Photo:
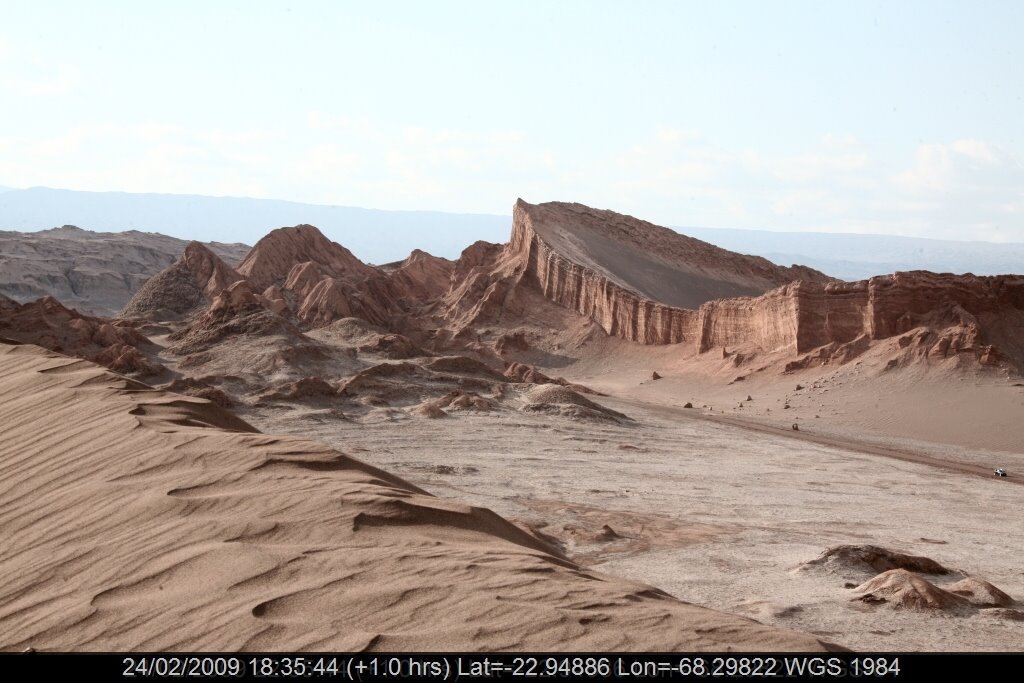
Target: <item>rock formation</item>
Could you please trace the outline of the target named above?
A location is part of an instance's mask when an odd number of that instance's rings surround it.
[[[949,574],[950,570],[934,560],[927,557],[907,554],[874,545],[839,545],[828,548],[817,558],[801,565],[801,569],[807,570],[818,568],[844,576],[863,574],[876,574],[896,569],[903,569],[921,573],[941,575]]]
[[[308,224],[274,230],[256,244],[236,271],[199,243],[190,244],[181,258],[147,283],[125,309],[124,315],[152,320],[190,317],[190,327],[224,326],[230,313],[244,310],[248,319],[239,330],[290,324],[300,330],[322,329],[343,318],[358,318],[409,340],[408,349],[394,349],[393,357],[408,357],[420,348],[441,353],[470,351],[497,359],[529,349],[522,323],[541,320],[550,328],[558,328],[567,316],[580,316],[608,334],[642,344],[681,344],[688,354],[720,349],[737,366],[762,353],[790,356],[786,371],[852,360],[883,341],[893,346],[892,368],[911,362],[970,357],[982,364],[1024,366],[1024,276],[981,277],[910,271],[849,283],[832,281],[821,273],[801,266],[779,267],[761,258],[733,253],[628,216],[567,203],[529,204],[519,199],[514,208],[511,240],[505,245],[475,242],[454,263],[416,250],[404,261],[377,267],[366,264]],[[225,298],[220,295],[244,281],[244,287]],[[494,323],[498,328],[494,335],[481,334]]]
[[[388,269],[392,283],[396,289],[398,298],[407,306],[416,303],[434,302],[448,291],[455,264],[449,260],[433,256],[416,248],[409,257],[392,269]]]
[[[262,291],[273,285],[283,285],[289,278],[293,268],[308,262],[315,265],[319,276],[346,279],[366,278],[375,274],[376,270],[360,261],[345,248],[329,240],[315,226],[299,225],[274,230],[256,243],[237,269],[250,283],[255,291]]]
[[[498,319],[526,315],[523,287],[539,290],[548,300],[593,319],[606,333],[644,344],[682,343],[699,352],[743,345],[764,352],[783,352],[798,356],[789,369],[854,359],[877,341],[900,336],[900,347],[922,359],[939,359],[967,353],[985,364],[1024,363],[1024,277],[1011,275],[986,277],[915,272],[893,274],[850,283],[832,281],[821,273],[802,267],[781,268],[762,259],[728,252],[630,217],[573,204],[552,203],[533,206],[519,199],[514,209],[512,240],[503,248],[479,242],[466,250],[455,266],[450,289],[443,300],[447,318],[457,332]]]
[[[29,233],[0,231],[0,293],[24,304],[49,295],[86,314],[105,316],[115,316],[147,280],[174,262],[182,253],[189,242],[164,235],[134,231],[114,233],[97,233],[71,226]],[[249,249],[246,245],[207,243],[206,247],[229,264],[238,264]]]
[[[962,611],[970,608],[970,603],[965,598],[938,587],[915,573],[904,569],[894,569],[882,573],[857,587],[856,591],[863,594],[857,599],[871,603],[887,603],[894,608],[925,609]]]
[[[0,336],[20,342],[34,344],[58,352],[92,361],[122,374],[146,377],[157,375],[164,371],[163,366],[150,360],[138,347],[150,346],[150,341],[136,330],[118,321],[112,321],[85,315],[66,307],[52,297],[45,297],[32,303],[22,304],[0,295]]]
[[[132,298],[122,311],[121,316],[128,318],[139,318],[151,320],[169,320],[178,319],[210,303],[214,297],[229,286],[244,278],[200,242],[190,242],[181,257],[173,264],[148,280]]]
[[[697,307],[714,298],[757,294],[799,278],[824,282],[826,275],[803,267],[781,268],[762,258],[737,254],[631,217],[574,204],[558,203],[531,205],[519,199],[514,208],[511,240],[500,253],[482,242],[466,250],[456,267],[454,281],[464,278],[447,298],[454,319],[479,319],[512,302],[517,285],[536,286],[549,300],[593,319],[610,335],[648,344],[676,343],[694,339],[698,318]]]
[[[1016,601],[1008,594],[986,581],[973,577],[967,577],[946,588],[948,591],[965,598],[972,604],[978,607],[1012,607]]]
[[[266,299],[261,295],[254,293],[247,280],[240,280],[217,294],[207,309],[190,321],[189,325],[174,332],[169,338],[175,344],[169,348],[174,354],[185,355],[194,354],[208,349],[227,338],[241,335],[262,336],[278,335],[297,343],[305,340],[300,330],[292,323],[271,310]]]

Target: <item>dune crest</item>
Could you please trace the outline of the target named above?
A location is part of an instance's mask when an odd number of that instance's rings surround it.
[[[487,510],[432,497],[411,484],[317,442],[244,431],[245,425],[212,403],[157,392],[93,365],[30,345],[0,344],[0,465],[2,469],[0,521],[7,535],[0,557],[0,649],[81,650],[364,650],[638,649],[643,650],[820,650],[827,647],[815,638],[687,604],[649,586],[584,570],[533,534]]]

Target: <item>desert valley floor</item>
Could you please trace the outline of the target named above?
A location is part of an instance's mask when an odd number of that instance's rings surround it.
[[[454,262],[415,250],[406,261],[373,267],[308,225],[273,230],[254,246],[186,244],[142,233],[100,236],[67,227],[37,237],[9,233],[1,274],[0,323],[0,649],[127,650],[734,650],[1019,651],[1024,645],[1024,375],[1024,276],[906,272],[843,283],[817,271],[726,251],[634,218],[573,204],[518,201],[508,244],[474,243]],[[45,292],[55,282],[91,313],[73,309]]]
[[[1024,537],[1021,478],[995,479],[988,464],[1001,464],[1014,473],[1024,469],[1024,453],[997,449],[975,449],[893,436],[854,440],[852,428],[829,430],[805,410],[787,410],[806,424],[798,433],[776,420],[753,421],[736,410],[683,409],[694,390],[674,386],[652,396],[653,383],[637,381],[627,396],[592,399],[634,418],[632,423],[596,425],[559,417],[464,412],[445,420],[385,416],[348,423],[291,410],[257,412],[247,417],[266,431],[309,435],[409,480],[439,496],[473,502],[558,540],[573,559],[596,569],[654,585],[683,600],[817,635],[823,639],[863,650],[1017,650],[1024,639],[1020,618],[1006,610],[928,611],[890,609],[858,600],[853,588],[877,573],[856,568],[806,566],[828,547],[847,544],[880,546],[935,559],[955,572],[934,582],[949,585],[966,575],[982,577],[1015,597],[1024,594],[1024,576],[1017,539]],[[1012,411],[1024,422],[1024,387],[980,379],[976,390],[981,396],[1012,397]],[[751,392],[746,386],[730,391],[741,401]],[[720,390],[715,403],[727,403]]]

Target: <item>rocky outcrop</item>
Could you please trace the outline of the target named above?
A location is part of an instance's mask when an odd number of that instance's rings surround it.
[[[827,276],[803,267],[781,268],[762,258],[736,254],[637,219],[608,211],[598,211],[578,204],[550,203],[533,206],[519,199],[514,208],[511,240],[499,254],[489,245],[479,243],[466,250],[456,265],[452,289],[446,300],[449,318],[465,324],[470,320],[485,320],[499,310],[515,306],[517,286],[535,286],[551,301],[593,319],[610,335],[646,344],[668,344],[695,340],[700,332],[698,306],[711,299],[760,293],[797,278],[825,282]]]
[[[21,303],[27,303],[49,295],[88,315],[116,316],[147,280],[175,262],[187,245],[188,241],[158,234],[130,231],[111,233],[94,232],[71,226],[29,233],[0,231],[0,292]],[[246,245],[206,243],[205,247],[230,264],[237,264],[249,249]]]
[[[310,263],[315,264],[319,275],[342,279],[359,279],[375,275],[378,271],[358,260],[349,250],[327,238],[311,224],[275,229],[257,242],[238,268],[238,272],[248,280],[255,291],[262,291],[274,285],[283,285],[292,273],[292,269],[301,264]]]
[[[1011,596],[985,580],[974,577],[967,577],[947,587],[948,591],[965,598],[973,605],[984,608],[997,607],[1012,607],[1017,603]]]
[[[913,572],[903,569],[894,569],[885,572],[858,586],[855,590],[863,595],[856,599],[869,603],[886,603],[890,606],[897,609],[940,610],[947,611],[965,611],[971,608],[969,601],[962,597],[939,587]]]
[[[73,309],[69,309],[51,296],[26,304],[20,304],[0,295],[0,337],[37,345],[58,352],[92,361],[122,374],[144,377],[157,375],[166,370],[163,366],[150,360],[139,348],[151,345],[150,340],[130,326],[121,322],[84,315]]]
[[[279,314],[290,314],[309,328],[321,327],[342,318],[354,317],[388,327],[412,308],[433,302],[447,290],[454,264],[416,249],[405,261],[385,267],[375,267],[363,263],[345,248],[329,240],[313,225],[276,229],[259,241],[238,269],[255,292],[261,292],[269,307]]]
[[[132,298],[121,312],[121,317],[154,320],[167,320],[178,319],[210,303],[215,296],[243,277],[200,242],[190,242],[181,257],[173,264],[148,280]]]
[[[697,308],[708,300],[756,294],[797,279],[824,282],[827,276],[803,267],[782,268],[762,258],[733,253],[653,224],[609,211],[599,211],[577,204],[551,203],[535,206],[519,200],[514,208],[512,237],[507,250],[520,255],[526,280],[537,285],[546,297],[593,319],[610,334],[646,344],[676,343],[693,339],[698,321]]]
[[[406,306],[435,301],[446,293],[449,287],[455,264],[449,260],[433,256],[416,248],[405,261],[389,272],[397,297]]]
[[[779,268],[763,259],[732,253],[637,219],[576,204],[551,203],[534,206],[520,200],[515,205],[511,241],[502,248],[480,242],[468,248],[454,267],[451,287],[441,303],[448,322],[459,333],[500,318],[530,317],[523,288],[539,291],[545,299],[592,319],[608,334],[644,344],[686,344],[701,354],[715,348],[743,346],[755,351],[804,356],[789,364],[788,370],[829,362],[845,363],[863,353],[876,341],[899,337],[900,347],[922,359],[941,359],[971,353],[981,364],[1024,364],[1024,276],[981,277],[916,271],[876,277],[853,283],[838,282],[806,267]]]
[[[1015,275],[978,277],[917,271],[876,277],[855,283],[792,283],[758,297],[709,302],[699,309],[697,346],[700,353],[715,348],[749,343],[767,351],[791,350],[794,354],[814,353],[790,364],[790,370],[822,362],[844,362],[862,353],[872,341],[898,338],[898,347],[922,359],[940,359],[967,353],[984,363],[1008,362],[1019,366],[1024,358],[1024,345],[1020,340],[1024,325],[1024,277]]]
[[[818,569],[846,576],[859,573],[876,574],[896,569],[901,569],[921,573],[943,575],[949,574],[951,570],[932,559],[924,556],[912,555],[873,545],[836,545],[824,550],[820,556],[801,565],[801,570],[813,570]]]
[[[262,295],[254,293],[249,283],[241,279],[218,294],[207,309],[192,319],[188,325],[172,333],[168,338],[174,343],[168,350],[179,355],[190,355],[206,350],[229,337],[242,336],[280,336],[296,344],[307,340],[295,325],[272,311],[267,301]]]

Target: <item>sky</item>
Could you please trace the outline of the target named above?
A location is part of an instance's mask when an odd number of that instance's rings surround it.
[[[386,209],[509,214],[515,199],[579,201],[668,225],[865,233],[1024,242],[1024,2],[600,2],[444,2],[95,2],[6,3],[0,24],[0,186],[241,196]]]

